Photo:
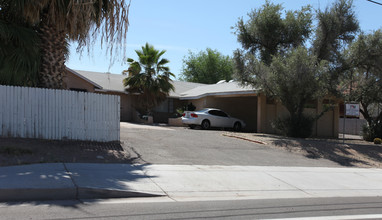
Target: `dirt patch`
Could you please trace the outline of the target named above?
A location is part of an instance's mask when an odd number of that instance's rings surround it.
[[[238,138],[247,141],[251,141],[257,143],[262,143],[266,146],[272,148],[280,149],[305,156],[312,159],[324,158],[335,162],[343,166],[362,167],[371,168],[369,167],[378,168],[382,168],[382,145],[376,145],[371,142],[367,142],[362,140],[345,139],[345,141],[338,139],[327,139],[309,138],[305,139],[295,138],[290,138],[276,135],[255,133],[245,133],[227,132],[222,135]]]
[[[123,143],[115,142],[110,142],[106,143],[98,142],[70,141],[58,141],[35,139],[2,138],[0,139],[0,166],[4,166],[39,163],[57,163],[61,162],[74,163],[133,163],[135,158],[132,158],[131,154],[125,150],[122,146]]]

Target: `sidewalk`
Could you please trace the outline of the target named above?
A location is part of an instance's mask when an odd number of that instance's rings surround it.
[[[6,167],[0,167],[0,201],[64,199],[112,198],[119,197],[166,196],[177,201],[233,199],[263,199],[286,198],[333,197],[355,197],[382,196],[382,169],[342,168],[292,167],[231,166],[167,165],[141,165],[119,164],[40,164]]]

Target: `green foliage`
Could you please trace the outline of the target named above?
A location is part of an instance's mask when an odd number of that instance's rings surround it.
[[[152,109],[157,106],[166,99],[170,91],[175,89],[173,85],[172,85],[170,77],[175,75],[171,73],[169,67],[165,66],[170,61],[160,57],[167,51],[163,50],[161,51],[157,50],[152,46],[147,43],[141,50],[135,51],[138,56],[138,61],[133,60],[132,58],[128,58],[127,61],[129,65],[128,69],[123,71],[123,74],[128,74],[128,77],[124,79],[123,83],[127,91],[133,94],[138,94],[135,107],[138,112],[142,115],[148,114],[149,116],[152,112]]]
[[[191,103],[193,102],[191,102],[186,106],[185,110],[188,111],[195,111],[196,110],[196,106]]]
[[[38,73],[40,62],[39,43],[39,39],[36,32],[31,28],[2,20],[0,19],[0,85],[27,86],[36,86],[38,82]]]
[[[375,104],[382,103],[382,31],[378,30],[368,34],[361,33],[356,41],[352,43],[347,52],[347,56],[348,62],[352,64],[353,68],[348,72],[344,81],[344,87],[350,92],[347,92],[347,99],[359,102],[362,108],[360,110],[361,113],[367,121],[368,125],[364,130],[364,139],[371,141],[375,138],[382,136],[382,111],[376,112]]]
[[[2,43],[0,47],[4,51],[0,51],[0,70],[1,76],[0,83],[16,85],[35,85],[37,80],[35,70],[37,65],[39,72],[39,85],[50,88],[63,88],[63,77],[65,70],[65,59],[68,55],[67,49],[69,40],[78,42],[78,46],[77,50],[81,51],[86,46],[94,45],[95,39],[100,34],[102,44],[108,43],[106,49],[112,56],[113,48],[123,49],[122,45],[125,40],[129,22],[128,23],[129,5],[123,0],[101,0],[87,1],[65,0],[0,0],[0,25],[1,39]]]
[[[183,67],[181,76],[181,80],[192,82],[211,84],[217,83],[218,81],[223,80],[228,81],[232,79],[234,65],[232,60],[229,56],[225,56],[216,50],[213,50],[207,47],[206,51],[201,51],[197,54],[190,52],[188,56],[183,59]]]
[[[332,6],[324,11],[318,11],[317,14],[318,23],[312,49],[317,56],[319,60],[327,60],[330,64],[330,74],[326,81],[326,85],[331,93],[338,96],[342,95],[338,89],[338,85],[343,74],[351,68],[351,64],[346,61],[343,51],[345,50],[355,37],[359,29],[359,23],[357,19],[356,14],[353,8],[353,0],[337,0],[332,5]]]
[[[293,137],[306,138],[311,136],[314,122],[315,121],[315,117],[310,116],[303,114],[301,116],[297,117],[293,117],[289,116],[284,118],[277,118],[272,124],[273,127],[281,131],[283,135],[290,136],[288,137]]]
[[[316,36],[314,40],[313,49],[320,60],[327,60],[333,62],[340,62],[341,65],[341,51],[347,43],[351,43],[359,29],[359,23],[356,17],[355,11],[353,9],[353,0],[338,0],[333,3],[332,7],[325,9],[325,11],[318,11],[317,14],[318,21],[318,25],[316,29]]]
[[[363,126],[362,135],[363,135],[363,139],[367,141],[372,141],[376,138],[378,137],[382,137],[382,123],[376,123],[372,122],[371,124],[366,124],[368,125]]]
[[[376,138],[373,140],[374,144],[381,144],[382,143],[382,139],[378,138]]]
[[[268,71],[266,71],[264,75],[261,73],[257,74],[258,76],[263,75],[262,77],[258,77],[260,85],[265,86],[264,89],[265,93],[272,97],[277,97],[291,113],[302,112],[308,101],[321,98],[327,94],[327,91],[322,80],[326,78],[327,70],[327,63],[323,61],[318,63],[317,57],[302,47],[296,48],[298,49],[293,50],[284,56],[275,56]]]
[[[259,9],[252,10],[248,15],[249,19],[246,23],[241,17],[234,28],[238,41],[244,49],[249,51],[253,54],[258,54],[261,61],[268,65],[271,64],[272,56],[281,52],[288,50],[293,47],[301,46],[309,37],[312,31],[311,27],[312,23],[312,14],[310,6],[303,7],[298,11],[287,11],[284,17],[282,12],[283,8],[280,4],[275,5],[266,0],[266,3]]]
[[[297,127],[292,129],[293,126],[302,126],[304,118],[308,120],[305,124],[310,124],[309,120],[303,115],[304,109],[308,101],[320,99],[327,95],[336,95],[340,77],[349,67],[343,56],[342,51],[354,37],[358,29],[358,22],[354,14],[351,0],[337,0],[332,6],[324,11],[318,11],[316,16],[318,20],[317,31],[312,36],[312,23],[314,15],[309,5],[297,11],[286,11],[284,15],[281,4],[273,4],[268,1],[260,8],[249,13],[249,20],[245,22],[241,17],[235,27],[237,37],[243,49],[236,50],[234,54],[235,67],[235,76],[245,85],[250,85],[257,89],[261,89],[267,97],[281,101],[290,114],[290,119],[297,121],[292,123],[286,119],[279,119],[279,128],[288,128],[291,132],[284,133],[292,135],[299,134]],[[306,48],[305,42],[309,40],[314,43],[311,48]],[[321,117],[326,110],[314,117]]]
[[[247,78],[240,78],[242,81],[249,82],[256,87],[261,87],[267,96],[271,98],[278,98],[290,113],[290,117],[285,119],[281,119],[276,123],[276,127],[287,135],[296,135],[301,134],[304,138],[307,134],[300,132],[299,126],[310,124],[310,120],[305,122],[303,121],[309,117],[302,115],[306,105],[311,100],[315,100],[324,97],[327,93],[326,87],[323,84],[327,74],[328,64],[324,61],[318,62],[317,57],[304,48],[300,47],[292,50],[284,55],[279,55],[274,57],[270,66],[265,65],[264,63],[256,59],[253,55],[247,54],[244,59],[241,59],[236,62],[242,62],[243,72],[249,75],[241,74],[238,77],[249,77]],[[295,122],[290,122],[290,120],[295,120]]]

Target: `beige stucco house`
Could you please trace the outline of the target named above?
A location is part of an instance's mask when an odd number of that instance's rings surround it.
[[[221,82],[211,85],[178,81],[172,81],[176,91],[171,92],[167,100],[155,109],[153,116],[154,122],[159,123],[168,123],[169,119],[175,116],[177,108],[184,106],[191,103],[195,106],[197,110],[208,107],[219,108],[223,110],[232,116],[242,119],[247,124],[246,129],[248,131],[266,133],[278,133],[271,126],[272,121],[278,117],[288,114],[287,110],[279,103],[269,99],[258,90],[248,86],[244,87],[236,82]],[[67,89],[90,92],[118,95],[121,97],[121,121],[131,121],[135,122],[140,121],[134,108],[134,101],[133,95],[126,92],[122,82],[126,76],[118,74],[102,73],[76,70],[72,70],[68,68],[66,80]],[[338,138],[339,107],[335,104],[335,108],[325,113],[315,124],[313,130],[313,136]],[[306,110],[307,113],[318,114],[322,111],[323,105],[334,102],[332,100],[325,99],[314,101]]]

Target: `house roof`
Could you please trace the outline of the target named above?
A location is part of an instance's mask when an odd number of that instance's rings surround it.
[[[73,70],[81,76],[98,85],[99,85],[99,89],[106,91],[116,92],[120,92],[125,93],[125,89],[123,85],[123,79],[127,77],[124,75],[118,74],[104,73],[88,71],[78,70]]]
[[[180,99],[183,100],[197,99],[208,96],[218,96],[237,95],[241,95],[256,94],[257,92],[255,89],[249,86],[242,86],[237,82],[220,82],[216,84],[198,86],[198,87],[189,90],[181,94]]]
[[[127,76],[119,74],[104,73],[88,71],[78,70],[72,70],[68,68],[71,72],[91,83],[98,89],[105,91],[109,91],[116,92],[126,93],[125,88],[123,85],[123,81]],[[176,90],[170,92],[169,97],[178,98],[180,97],[180,94],[199,86],[206,85],[204,84],[179,81],[173,80],[173,84]]]
[[[256,90],[249,86],[242,86],[237,82],[228,82],[222,81],[216,84],[206,84],[178,81],[173,80],[173,84],[176,90],[170,92],[169,97],[176,98],[183,100],[188,100],[197,99],[208,96],[217,96],[236,95],[240,95],[257,94]],[[96,89],[103,91],[126,93],[125,88],[123,85],[123,81],[127,76],[119,74],[104,73],[88,71],[78,70],[72,70],[67,68],[70,72],[76,75],[90,83],[94,85]]]

